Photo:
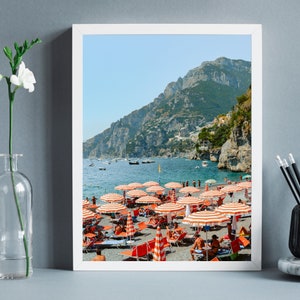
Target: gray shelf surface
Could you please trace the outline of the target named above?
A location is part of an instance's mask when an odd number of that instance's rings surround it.
[[[252,299],[284,299],[291,296],[299,300],[300,290],[300,277],[287,275],[275,269],[265,269],[261,271],[237,272],[127,272],[108,271],[104,272],[90,271],[74,271],[47,269],[34,269],[33,275],[30,279],[14,280],[0,280],[0,299],[32,299],[50,300],[69,299],[105,299],[126,299],[190,299],[194,298],[201,299],[205,298],[212,299]]]

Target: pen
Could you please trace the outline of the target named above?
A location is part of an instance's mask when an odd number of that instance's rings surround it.
[[[297,179],[298,183],[299,185],[300,183],[300,175],[299,170],[297,166],[293,156],[292,153],[289,153],[289,159],[292,167]]]
[[[279,155],[277,155],[276,158],[276,160],[287,182],[294,197],[298,205],[299,203],[300,205],[299,198],[299,197],[294,185],[293,184],[291,178],[289,177],[288,170],[287,171],[285,167],[284,169],[284,164]]]

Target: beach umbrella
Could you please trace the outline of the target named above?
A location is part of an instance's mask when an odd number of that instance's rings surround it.
[[[155,240],[155,243],[153,251],[153,261],[166,261],[166,257],[163,240],[161,230],[159,226],[157,228]]]
[[[200,192],[200,189],[197,188],[192,186],[188,186],[183,188],[182,188],[178,191],[181,193],[195,193]]]
[[[155,208],[155,211],[158,213],[167,213],[176,212],[180,211],[184,209],[184,206],[180,204],[170,202],[172,203],[166,203],[159,206]]]
[[[217,181],[214,179],[209,179],[205,181],[206,184],[211,185],[216,183]]]
[[[122,195],[115,193],[107,193],[109,194],[105,194],[100,197],[100,199],[106,202],[120,202],[124,200],[124,197]]]
[[[232,216],[232,220],[231,227],[232,230],[236,231],[237,227],[236,222],[236,216],[239,215],[247,214],[251,212],[251,207],[242,203],[227,203],[225,204],[224,204],[215,209],[215,211],[219,212],[227,216]],[[228,234],[230,237],[232,234],[229,229]]]
[[[127,192],[127,196],[134,197],[140,197],[149,195],[145,192],[146,191],[141,190],[131,190]]]
[[[86,198],[85,200],[82,200],[82,206],[84,207],[88,207],[90,203],[89,202]]]
[[[94,219],[95,217],[95,213],[91,211],[88,209],[83,209],[82,212],[82,217],[85,222],[85,220]]]
[[[139,188],[143,188],[144,187],[142,183],[136,182],[131,182],[133,183],[129,183],[128,186],[135,188],[133,189]]]
[[[221,197],[225,196],[225,193],[221,191],[217,190],[208,190],[210,191],[206,191],[200,194],[199,197],[203,199],[206,198],[204,199],[209,199],[217,197]]]
[[[156,197],[152,196],[144,196],[142,197],[141,197],[135,201],[136,203],[143,204],[157,203],[157,204],[161,203],[161,200]]]
[[[159,185],[159,183],[154,181],[150,181],[143,183],[143,185],[144,187],[157,186]]]
[[[183,223],[187,224],[191,224],[193,226],[198,226],[198,227],[202,226],[211,226],[220,225],[224,223],[229,223],[230,219],[223,214],[220,213],[215,211],[200,211],[191,214],[183,219]],[[208,241],[207,234],[207,227],[206,228],[206,242]],[[208,251],[206,251],[206,260],[208,260]]]
[[[165,188],[158,185],[159,186],[151,186],[146,189],[147,192],[149,192],[162,193],[165,189]]]
[[[238,192],[242,190],[243,190],[243,188],[239,186],[235,185],[228,185],[224,187],[219,191],[226,193],[231,193]]]
[[[177,202],[178,204],[185,205],[198,205],[203,204],[203,200],[193,196],[189,196],[187,197],[181,197]]]
[[[215,211],[216,211],[223,214],[231,216],[236,215],[241,215],[251,213],[251,206],[241,203],[228,203],[224,204],[215,209]]]
[[[125,191],[133,190],[135,188],[133,186],[125,185],[119,185],[115,187],[116,190],[120,190]]]
[[[132,217],[130,212],[128,212],[127,220],[126,225],[126,233],[127,237],[131,237],[130,238],[135,234],[136,230],[133,223]]]
[[[173,189],[182,188],[182,184],[177,182],[169,182],[163,186],[167,187],[165,188]]]
[[[237,184],[237,186],[242,187],[244,189],[252,188],[252,182],[250,181],[244,181],[246,182],[241,182]]]
[[[114,213],[121,212],[127,210],[126,206],[125,206],[121,204],[115,203],[109,203],[101,206],[95,211],[97,211],[101,213]]]

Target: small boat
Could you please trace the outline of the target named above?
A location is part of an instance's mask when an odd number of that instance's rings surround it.
[[[139,165],[139,161],[129,161],[129,164],[132,165]]]
[[[156,162],[152,160],[145,160],[141,162],[143,163],[141,164],[145,164],[154,163]]]
[[[94,163],[92,163],[88,165],[91,167],[94,167]]]
[[[208,166],[208,162],[207,161],[203,161],[202,163],[202,167],[207,167]]]
[[[107,169],[105,167],[101,167],[100,166],[99,170],[103,171]]]

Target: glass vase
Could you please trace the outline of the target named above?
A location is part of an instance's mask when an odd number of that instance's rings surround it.
[[[10,279],[27,278],[32,275],[32,189],[31,184],[27,177],[18,171],[17,160],[22,155],[18,154],[10,155],[4,154],[0,154],[4,159],[4,170],[0,175],[0,279]]]

